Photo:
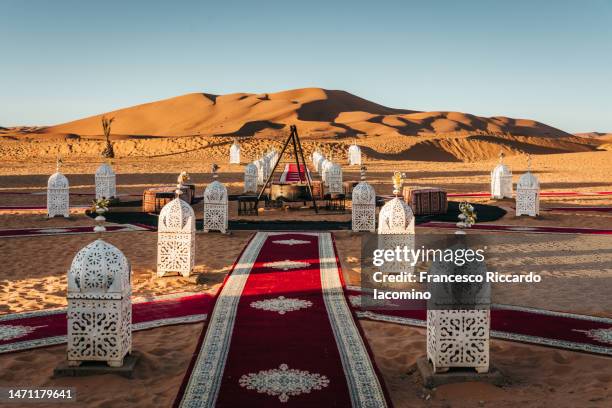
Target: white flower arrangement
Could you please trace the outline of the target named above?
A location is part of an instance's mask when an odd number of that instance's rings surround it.
[[[109,211],[110,204],[110,200],[106,198],[97,199],[92,201],[92,207],[91,211],[96,213],[97,215],[95,218],[96,224],[94,228],[94,232],[104,232],[105,230],[104,223],[106,219],[103,214]]]
[[[464,229],[467,228],[471,228],[473,224],[475,224],[477,219],[477,215],[473,207],[470,203],[466,202],[459,203],[459,208],[461,212],[458,216],[460,221],[456,224],[458,228]]]

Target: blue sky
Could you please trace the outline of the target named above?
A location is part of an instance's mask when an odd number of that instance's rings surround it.
[[[419,110],[455,110],[487,116],[499,115],[536,119],[570,132],[585,131],[612,131],[612,0],[597,0],[367,1],[231,1],[128,1],[0,0],[0,126],[54,124],[137,104],[191,92],[225,93],[242,92],[270,92],[310,86],[345,90],[387,106]]]

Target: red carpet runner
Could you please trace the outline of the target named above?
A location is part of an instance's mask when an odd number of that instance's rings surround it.
[[[590,206],[592,207],[582,206],[573,206],[569,207],[554,207],[540,208],[540,211],[556,211],[579,212],[588,212],[592,211],[597,212],[612,212],[612,207],[596,206],[597,207]],[[512,208],[515,209],[515,207]]]
[[[607,196],[612,195],[612,191],[579,192],[577,191],[542,191],[539,196],[546,197],[586,197]],[[490,198],[491,194],[490,192],[478,192],[476,193],[447,193],[447,197],[468,198]],[[389,195],[382,195],[381,197],[390,199],[395,196]]]
[[[494,338],[591,353],[612,356],[612,319],[608,318],[551,311],[527,307],[493,304],[491,311],[491,337]],[[359,318],[420,327],[426,327],[426,310],[394,310],[390,301],[388,309],[372,310],[366,310],[361,307],[361,296],[363,292],[360,287],[348,287],[349,300],[357,311]]]
[[[563,191],[559,192],[551,191],[544,191],[540,193],[541,196],[556,197],[562,197],[583,196],[612,195],[612,191],[583,192],[569,191]],[[446,195],[449,197],[490,197],[490,192],[481,192],[477,193],[450,193]]]
[[[225,282],[217,299],[197,355],[188,371],[176,403],[184,407],[270,407],[274,406],[323,407],[387,407],[387,400],[370,355],[344,294],[343,283],[330,233],[287,233],[259,232],[249,244]]]
[[[66,309],[45,310],[21,313],[0,316],[0,354],[17,351],[66,343],[67,326]],[[141,301],[135,300],[132,307],[132,318],[134,331],[176,324],[192,323],[206,320],[207,315],[212,307],[213,296],[209,294],[185,295],[184,293],[177,295],[163,295],[149,301]]]
[[[0,230],[0,238],[11,237],[39,236],[56,235],[86,234],[95,233],[93,230],[93,226],[78,226],[74,227],[70,226],[70,227],[37,228],[9,229],[4,229]],[[112,225],[106,226],[106,232],[122,232],[145,231],[149,230],[146,226],[142,226],[134,224],[123,224],[119,225]]]
[[[540,226],[507,225],[491,224],[474,224],[471,229],[476,230],[505,232],[534,233],[561,234],[583,234],[608,235],[612,234],[612,229],[601,229],[574,227]],[[453,229],[457,228],[456,223],[432,221],[429,221],[424,223],[418,224],[418,227],[440,228]]]
[[[17,211],[15,210],[24,211],[46,211],[48,206],[44,205],[45,206],[0,206],[0,211]],[[78,206],[69,206],[69,210],[74,211],[78,210],[79,211],[84,211],[91,208],[91,206],[76,205]]]
[[[297,164],[286,164],[283,172],[280,177],[280,183],[297,183],[301,181],[304,182],[306,181],[305,169],[303,164],[300,165],[300,170],[299,174],[297,170],[298,169]]]
[[[612,319],[600,317],[572,314],[525,307],[505,305],[494,305],[491,315],[491,337],[553,347],[606,355],[612,355]],[[0,315],[0,354],[66,343],[66,308]],[[213,294],[181,294],[163,295],[147,301],[134,300],[133,309],[133,327],[135,331],[149,329],[166,325],[187,324],[205,320],[213,305]],[[415,326],[425,326],[425,310],[389,310],[367,311],[360,308],[360,300],[361,288],[352,286],[348,292],[357,314],[361,318]]]

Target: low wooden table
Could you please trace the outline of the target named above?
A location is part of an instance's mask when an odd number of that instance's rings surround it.
[[[142,205],[142,211],[149,213],[159,213],[162,207],[176,197],[176,186],[161,186],[147,189],[143,192]],[[187,184],[182,187],[183,194],[181,194],[181,199],[190,204],[194,203],[193,202],[195,189],[195,185],[191,184]]]
[[[406,203],[410,205],[413,211],[414,215],[429,215],[446,214],[448,208],[447,195],[446,191],[439,188],[429,187],[425,187],[405,186],[403,190],[403,196]]]

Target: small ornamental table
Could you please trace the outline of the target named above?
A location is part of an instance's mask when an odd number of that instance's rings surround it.
[[[142,208],[143,212],[152,213],[159,213],[163,207],[165,205],[171,201],[176,197],[176,186],[162,186],[147,189],[143,193],[142,203],[143,207]],[[191,184],[186,184],[181,187],[183,194],[179,197],[191,205],[193,202],[195,189],[195,185]]]
[[[446,214],[448,210],[447,194],[446,191],[439,188],[427,187],[411,187],[405,186],[403,189],[403,193],[404,201],[412,207],[413,213],[415,215],[429,215]]]

